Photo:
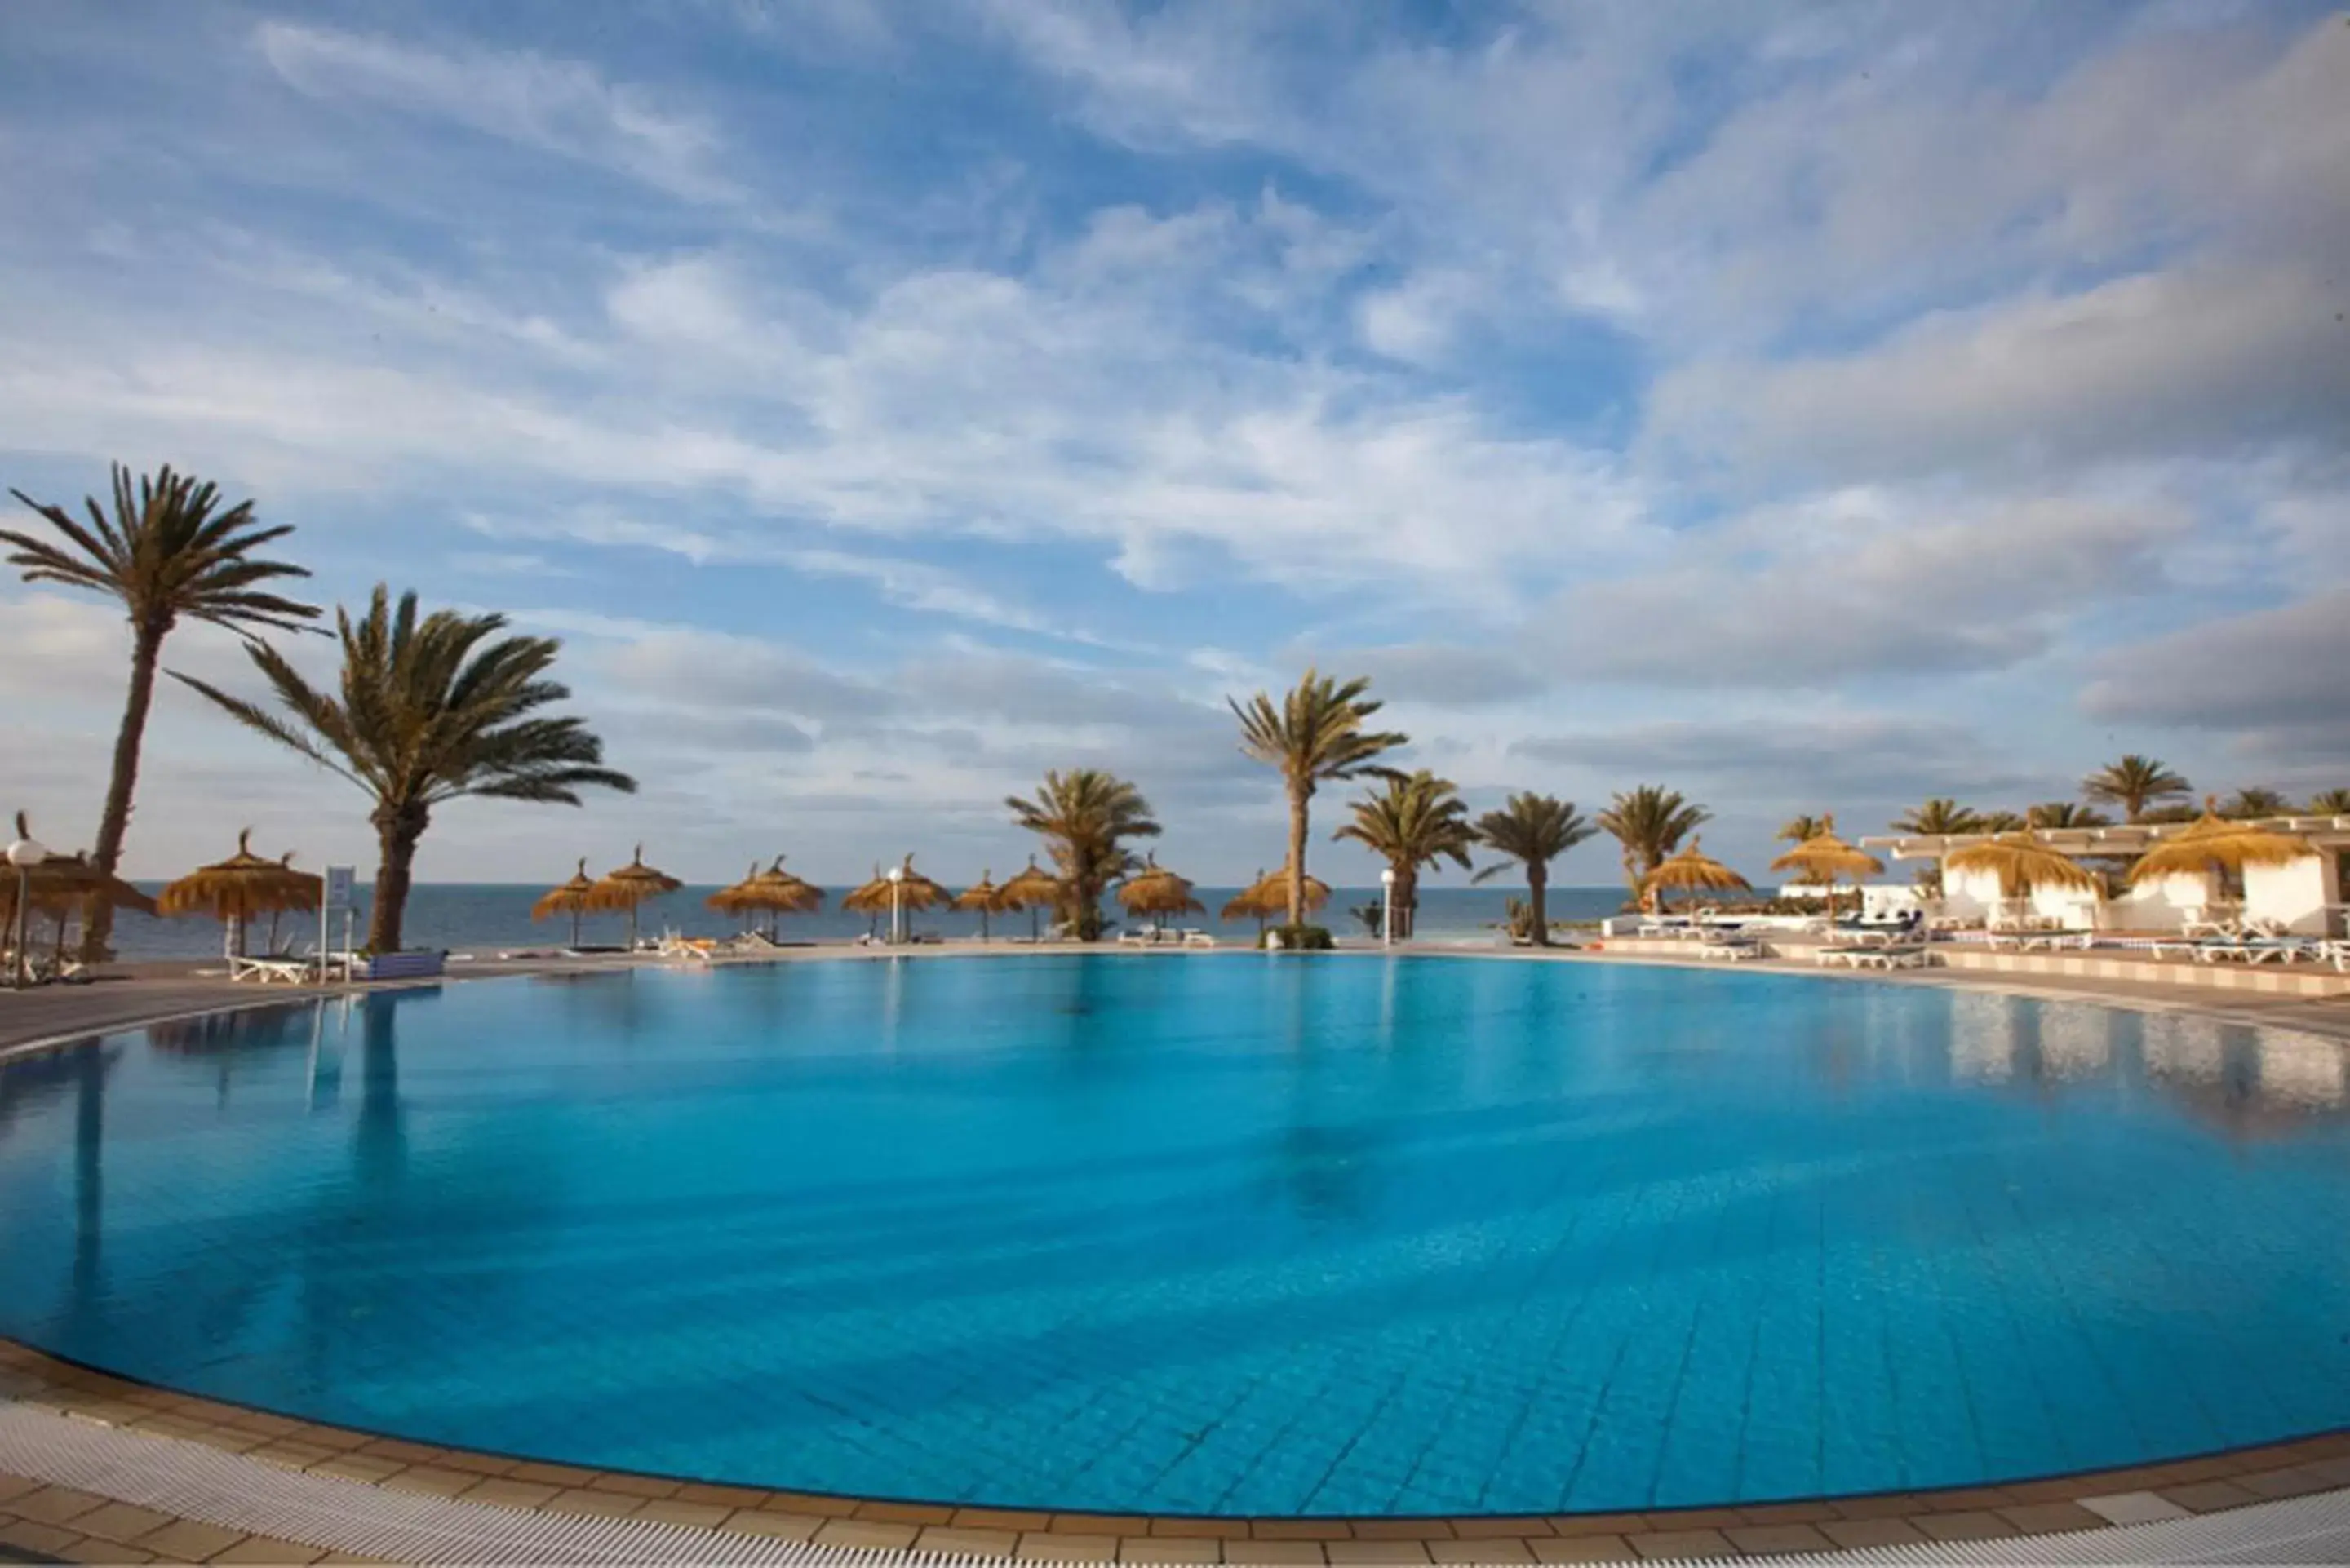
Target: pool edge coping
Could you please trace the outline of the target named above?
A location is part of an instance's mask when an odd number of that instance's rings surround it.
[[[579,1514],[754,1534],[788,1533],[813,1545],[1010,1558],[1109,1543],[1102,1556],[1134,1561],[1133,1542],[1201,1561],[1274,1561],[1270,1542],[1299,1560],[1477,1561],[1544,1560],[1539,1542],[1578,1542],[1557,1552],[1620,1552],[1625,1560],[1663,1552],[1700,1558],[1775,1554],[1804,1535],[1809,1551],[2058,1534],[2158,1518],[2177,1518],[2350,1488],[2350,1428],[2160,1462],[2001,1483],[1752,1503],[1586,1513],[1318,1516],[1201,1515],[1012,1510],[716,1483],[641,1471],[595,1469],[429,1444],[296,1418],[128,1378],[51,1355],[17,1340],[0,1339],[0,1377],[25,1386],[0,1391],[0,1401],[115,1428],[122,1438],[172,1437],[228,1452],[255,1465],[328,1476],[383,1489],[536,1512]]]

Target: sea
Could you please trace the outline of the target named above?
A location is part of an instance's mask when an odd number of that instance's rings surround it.
[[[571,929],[567,916],[535,924],[529,912],[546,888],[536,885],[439,883],[414,886],[407,907],[403,939],[407,946],[477,954],[562,947],[569,942]],[[1421,888],[1419,936],[1425,942],[1492,940],[1504,919],[1506,900],[1525,896],[1524,888],[1498,883],[1478,888]],[[124,961],[203,958],[222,952],[224,931],[203,919],[158,919],[123,910],[115,926],[115,950]],[[639,934],[722,937],[743,929],[743,920],[706,908],[712,887],[688,887],[643,905],[639,913]],[[845,888],[828,888],[821,911],[780,917],[779,936],[785,940],[842,941],[878,929],[876,923],[837,908]],[[1375,887],[1335,889],[1330,904],[1315,918],[1341,938],[1376,935],[1380,890]],[[1553,921],[1595,920],[1624,909],[1627,890],[1617,887],[1550,887],[1546,912]],[[1210,912],[1168,922],[1208,929],[1232,940],[1250,940],[1258,927],[1253,919],[1222,922],[1216,914],[1240,888],[1200,887],[1194,894]],[[981,917],[941,909],[906,916],[910,931],[952,940],[980,936]],[[618,945],[626,941],[625,915],[592,915],[582,918],[579,939],[584,945]],[[317,941],[317,916],[288,914],[277,928],[280,947]],[[994,935],[1028,935],[1032,919],[1026,912],[990,917]],[[355,941],[364,941],[369,888],[361,884],[352,927]],[[270,922],[257,921],[247,940],[248,951],[266,950]],[[337,916],[330,945],[341,946],[341,919]],[[1114,926],[1125,917],[1107,905],[1106,917]],[[1351,911],[1368,909],[1368,924]]]

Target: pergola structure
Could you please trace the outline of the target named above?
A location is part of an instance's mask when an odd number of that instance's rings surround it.
[[[2108,894],[2094,889],[2035,888],[2032,896],[2033,911],[2104,929],[2171,930],[2225,910],[2249,919],[2272,919],[2300,934],[2343,934],[2345,880],[2350,880],[2350,815],[2287,815],[2241,824],[2298,839],[2313,852],[2283,866],[2247,867],[2240,889],[2224,888],[2216,876],[2189,872],[2148,879]],[[2189,823],[2025,829],[2032,841],[2073,858],[2123,865],[2188,829]],[[1961,919],[1986,918],[2000,912],[2005,904],[1995,875],[1954,870],[1944,864],[1941,913]],[[1945,861],[1954,850],[1991,842],[2001,834],[1872,836],[1858,842],[1898,861]]]

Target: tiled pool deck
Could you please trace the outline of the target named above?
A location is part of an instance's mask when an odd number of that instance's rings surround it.
[[[1249,1519],[1013,1511],[720,1486],[448,1449],[308,1423],[135,1384],[0,1340],[0,1400],[109,1425],[124,1443],[176,1437],[264,1466],[502,1509],[634,1521],[830,1547],[1061,1561],[1246,1563],[1531,1563],[1753,1556],[2010,1538],[2185,1517],[2350,1487],[2350,1430],[2213,1456],[2007,1485],[1758,1506],[1620,1514],[1450,1518]],[[77,1562],[358,1562],[314,1544],[243,1531],[0,1470],[0,1560],[12,1553]],[[0,1048],[65,1039],[155,1019],[286,997],[175,977],[0,997]],[[2217,992],[2187,997],[2180,987],[2059,973],[1988,977],[1928,970],[1889,976],[1894,983],[1942,984],[2195,1012],[2350,1039],[2350,1001]],[[844,956],[822,949],[793,951],[786,961]],[[482,965],[480,974],[521,972],[525,965]]]

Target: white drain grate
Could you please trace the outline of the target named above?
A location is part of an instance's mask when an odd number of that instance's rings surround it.
[[[694,1563],[805,1565],[813,1568],[1003,1568],[998,1559],[839,1548],[640,1521],[524,1511],[393,1491],[343,1479],[291,1472],[183,1439],[137,1433],[17,1404],[0,1403],[0,1469],[226,1528],[359,1555],[428,1564]],[[1916,1545],[1773,1559],[1778,1563],[1862,1568],[1866,1565],[2189,1563],[2350,1563],[2350,1491],[2336,1491],[2189,1519],[2018,1540]],[[1752,1568],[1755,1559],[1712,1561]]]

